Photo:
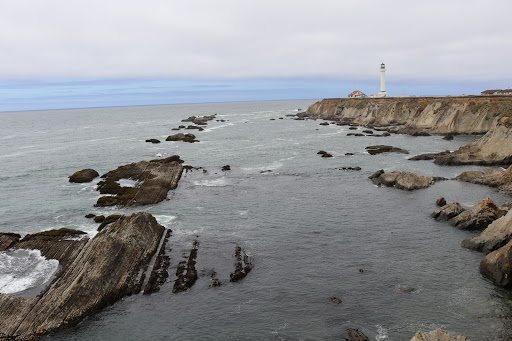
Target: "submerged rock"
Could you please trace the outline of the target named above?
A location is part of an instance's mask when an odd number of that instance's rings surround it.
[[[230,274],[230,282],[237,282],[246,277],[253,267],[252,260],[244,251],[240,246],[236,246],[235,251],[235,257],[236,261],[235,266],[235,271]]]
[[[142,161],[118,167],[117,169],[102,175],[103,180],[99,182],[97,190],[102,194],[110,194],[112,195],[100,197],[95,206],[99,207],[114,206],[124,207],[139,206],[150,204],[154,204],[164,200],[167,196],[168,191],[176,188],[183,172],[182,160],[176,155],[164,159],[160,159],[149,161]],[[116,182],[121,179],[130,179],[138,182],[136,187],[122,187]]]
[[[419,331],[415,334],[415,336],[409,341],[471,341],[468,339],[464,336],[453,336],[447,333],[446,333],[440,329],[436,329],[436,330],[426,333]]]
[[[146,139],[145,142],[156,144],[160,143],[160,140],[156,139]]]
[[[94,313],[124,297],[140,291],[140,278],[157,248],[164,230],[149,213],[141,212],[124,218],[98,234],[90,241],[61,240],[59,236],[46,240],[35,237],[18,243],[17,248],[40,249],[41,254],[47,258],[58,259],[61,267],[57,276],[49,286],[35,298],[24,298],[0,294],[0,334],[2,339],[31,340],[39,336],[79,323],[85,317]]]
[[[332,303],[338,305],[342,303],[342,300],[340,298],[336,297],[331,297],[331,299],[330,299]]]
[[[83,169],[83,170],[75,172],[74,174],[69,177],[69,182],[76,183],[84,183],[92,181],[95,178],[99,176],[99,173],[93,169]]]

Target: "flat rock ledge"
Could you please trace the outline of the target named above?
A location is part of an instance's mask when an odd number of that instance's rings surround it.
[[[483,185],[496,188],[501,191],[506,193],[512,196],[512,166],[510,166],[504,171],[495,169],[486,171],[485,172],[479,171],[467,171],[462,173],[455,178],[459,181]]]
[[[140,292],[143,277],[150,261],[157,249],[164,232],[165,228],[157,223],[156,219],[148,213],[141,212],[124,217],[103,230],[92,239],[71,240],[62,236],[44,237],[40,235],[15,244],[14,248],[28,248],[41,250],[42,256],[59,260],[61,269],[50,285],[35,298],[26,298],[0,294],[0,340],[33,340],[38,337],[76,324],[86,317],[126,296]]]
[[[176,155],[167,158],[148,161],[142,161],[122,166],[103,175],[102,180],[98,184],[97,190],[102,194],[108,194],[110,195],[100,197],[95,206],[100,207],[114,206],[123,207],[128,207],[139,206],[158,203],[166,199],[168,191],[176,188],[183,172],[182,160]],[[136,181],[136,187],[131,187],[121,186],[118,181],[122,179],[127,179]]]
[[[394,152],[398,153],[409,154],[410,153],[406,150],[396,147],[385,145],[377,145],[373,146],[369,146],[365,148],[370,155],[375,155],[383,153],[389,153]]]
[[[440,329],[436,329],[436,330],[426,333],[419,331],[415,334],[415,336],[409,341],[470,341],[469,339],[464,336],[453,336],[447,333]]]
[[[384,185],[390,187],[394,187],[399,189],[408,190],[413,190],[417,189],[426,188],[433,184],[437,181],[445,179],[443,178],[438,178],[427,176],[421,176],[415,173],[407,171],[394,171],[386,174],[383,170],[380,170],[375,173],[369,177],[376,186]]]

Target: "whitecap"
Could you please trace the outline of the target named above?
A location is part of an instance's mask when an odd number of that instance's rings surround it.
[[[215,187],[222,187],[227,186],[227,182],[225,178],[223,176],[222,178],[212,179],[208,179],[204,180],[194,181],[194,185],[198,186]]]
[[[177,220],[178,216],[172,215],[154,215],[159,224],[165,225],[164,226]]]
[[[3,276],[0,276],[0,293],[12,294],[26,290],[35,287],[40,286],[49,281],[57,270],[59,265],[59,261],[51,259],[49,260],[42,256],[39,250],[18,250],[0,252],[0,272]]]
[[[120,180],[116,181],[121,187],[137,187],[139,184],[139,182],[135,180],[130,179],[126,179],[122,178],[124,179],[118,179]]]
[[[377,333],[376,340],[379,341],[384,340],[388,338],[388,333],[387,329],[386,329],[380,325],[376,325],[377,329]]]

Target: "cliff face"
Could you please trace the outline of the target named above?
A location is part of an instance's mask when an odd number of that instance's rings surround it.
[[[407,127],[423,129],[433,133],[453,133],[464,134],[487,133],[498,119],[504,116],[512,116],[512,96],[501,96],[497,97],[489,96],[469,97],[424,97],[390,98],[340,99],[327,99],[314,103],[308,108],[307,113],[311,118],[316,118],[340,121],[344,120],[363,125],[388,125],[399,124]]]

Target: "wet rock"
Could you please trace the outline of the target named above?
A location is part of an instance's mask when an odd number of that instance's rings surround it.
[[[361,167],[357,166],[355,167],[344,167],[338,168],[339,170],[354,171],[360,171],[361,169]]]
[[[362,133],[369,134],[373,134],[373,131],[371,130],[363,130]]]
[[[214,271],[212,271],[211,274],[211,284],[209,285],[210,289],[212,287],[218,287],[222,285],[222,284],[218,278],[216,277],[217,275],[218,274]]]
[[[166,233],[158,254],[155,261],[151,274],[145,287],[143,294],[150,294],[159,291],[162,284],[164,284],[169,276],[168,271],[170,264],[170,257],[166,253],[166,246],[171,235],[172,230],[168,229]]]
[[[94,218],[94,222],[97,223],[101,223],[105,220],[105,216],[103,215],[99,215],[101,216],[97,216]]]
[[[383,169],[376,171],[375,173],[368,177],[371,180],[379,178],[381,175],[385,173]]]
[[[346,156],[352,156],[355,154],[351,153],[345,153]]]
[[[419,331],[415,334],[415,336],[409,341],[471,341],[468,339],[464,336],[453,336],[447,333],[446,333],[440,329],[436,329],[436,330],[426,333]]]
[[[330,299],[332,303],[338,305],[342,303],[342,300],[340,298],[336,297],[331,297]]]
[[[97,190],[102,194],[113,194],[110,196],[104,196],[99,198],[95,206],[99,207],[114,206],[125,207],[140,206],[150,204],[154,204],[164,200],[167,196],[168,191],[176,188],[183,170],[179,156],[175,155],[164,159],[157,159],[150,162],[142,161],[118,167],[117,169],[102,175],[103,180],[99,182]],[[138,182],[137,187],[122,187],[116,182],[121,179],[130,179]]]
[[[193,134],[188,133],[186,134],[182,133],[178,133],[178,134],[168,136],[166,139],[166,141],[178,141],[189,142],[189,143],[200,142],[194,138],[196,138],[197,137]]]
[[[185,128],[186,129],[190,130],[195,129],[199,131],[203,131],[205,129],[199,126],[190,125]]]
[[[179,125],[178,129],[183,129],[187,127],[183,125]]]
[[[181,129],[179,128],[173,128],[170,130],[174,131],[178,131]]]
[[[327,122],[323,122],[318,125],[327,126],[330,124]]]
[[[454,139],[454,135],[451,133],[446,134],[443,138],[444,140],[448,140],[449,141]]]
[[[505,245],[512,240],[512,211],[509,211],[506,215],[494,221],[478,236],[464,240],[461,244],[462,247],[487,253],[494,251]]]
[[[177,278],[175,281],[172,292],[177,293],[185,291],[192,287],[198,278],[197,273],[195,266],[198,252],[199,243],[198,240],[194,241],[192,250],[191,250],[187,261],[183,260],[178,265],[176,273]]]
[[[235,271],[230,274],[230,282],[237,282],[246,277],[253,267],[252,260],[244,251],[240,246],[236,246],[235,251],[235,257],[236,261],[235,266]]]
[[[480,263],[480,273],[492,280],[494,284],[506,288],[510,288],[512,279],[512,241],[509,241],[506,245],[488,254]]]
[[[435,160],[437,156],[445,155],[450,153],[450,151],[444,151],[446,152],[434,153],[428,153],[422,154],[409,158],[408,160],[416,161],[421,160]]]
[[[357,329],[353,329],[349,328],[347,330],[347,334],[348,338],[346,338],[346,341],[369,341],[369,338],[363,333]]]
[[[461,205],[457,202],[454,202],[437,209],[431,214],[431,217],[437,220],[448,220],[464,212],[464,210]]]
[[[95,214],[90,213],[88,214],[87,215],[86,213],[85,218],[89,219],[94,218],[97,216]]]
[[[76,172],[72,175],[69,178],[69,182],[76,183],[84,183],[92,181],[95,178],[99,176],[99,173],[93,169],[83,169],[83,170]]]
[[[387,153],[392,152],[408,154],[410,153],[406,150],[399,148],[391,146],[381,145],[376,145],[374,146],[369,146],[365,148],[370,155],[376,155],[382,153]]]
[[[348,133],[347,136],[352,136],[361,137],[365,136],[364,134],[360,133]]]
[[[379,186],[384,185],[390,187],[394,187],[399,189],[408,190],[412,190],[424,188],[429,187],[430,185],[435,183],[435,179],[433,177],[425,176],[421,176],[415,173],[406,171],[394,171],[389,173],[382,173],[377,177],[373,177],[377,174],[372,175],[371,179],[374,184]]]
[[[0,233],[0,251],[4,251],[17,242],[21,239],[21,235],[14,233]]]
[[[104,230],[103,229],[103,228],[112,223],[124,217],[123,215],[111,215],[103,219],[97,230],[98,231]]]
[[[224,165],[221,170],[224,171],[230,171],[231,170],[230,165]]]
[[[501,212],[492,200],[488,198],[482,200],[476,204],[469,210],[462,212],[458,215],[450,219],[449,222],[451,225],[456,227],[462,230],[480,230],[484,229],[495,220],[499,218]]]
[[[160,140],[156,139],[146,139],[145,142],[156,144],[160,143]]]
[[[348,130],[356,130],[359,128],[356,126],[352,126],[348,128],[350,129]]]
[[[446,205],[447,203],[444,197],[441,197],[436,200],[436,205],[440,207],[442,207]]]
[[[62,236],[45,236],[51,239],[42,239],[42,235],[34,236],[26,241],[17,243],[20,248],[41,250],[41,254],[47,258],[58,259],[61,269],[51,284],[35,298],[23,298],[0,294],[0,329],[3,339],[32,340],[39,336],[51,333],[63,328],[75,325],[87,316],[94,313],[124,297],[140,291],[139,278],[158,247],[164,229],[149,213],[141,212],[124,218],[98,234],[90,241],[62,240]]]

